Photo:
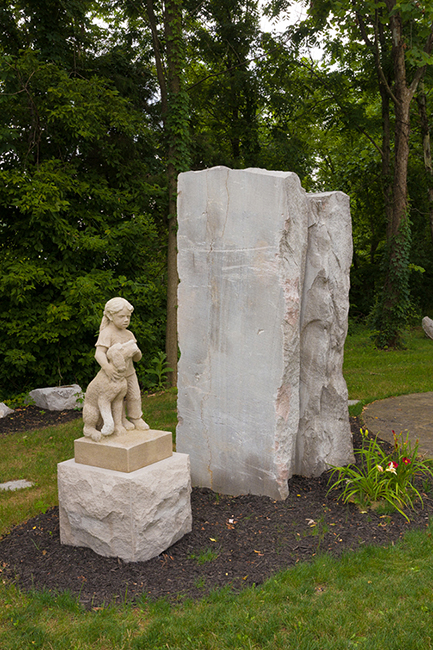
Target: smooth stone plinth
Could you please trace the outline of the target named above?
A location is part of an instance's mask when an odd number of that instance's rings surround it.
[[[47,410],[61,411],[62,410],[72,410],[76,408],[82,408],[82,400],[83,394],[79,385],[75,384],[69,385],[34,389],[28,394],[30,396],[38,407]]]
[[[175,453],[171,457],[130,473],[126,473],[76,463],[73,459],[58,464],[60,539],[62,544],[90,548],[100,555],[120,558],[126,561],[145,561],[160,554],[191,530],[192,520],[190,499],[191,487],[189,461],[188,455]]]
[[[225,494],[257,494],[283,500],[288,494],[288,478],[297,471],[309,476],[319,474],[331,464],[344,464],[353,461],[347,401],[348,394],[342,372],[344,341],[347,330],[349,272],[352,249],[349,198],[340,192],[308,196],[295,173],[257,169],[235,170],[220,167],[178,175],[178,265],[180,280],[178,292],[179,361],[177,450],[191,455],[192,483]]]
[[[90,438],[83,437],[74,441],[75,453],[75,462],[123,472],[131,472],[172,456],[172,433],[156,430],[148,430],[144,431],[134,430],[118,436],[108,436],[99,442],[95,442]]]

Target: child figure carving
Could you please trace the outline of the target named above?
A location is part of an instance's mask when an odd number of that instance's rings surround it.
[[[135,429],[146,430],[150,427],[142,418],[141,394],[133,362],[141,360],[142,354],[137,347],[137,352],[126,360],[126,370],[121,374],[107,356],[108,351],[114,344],[136,343],[136,339],[128,328],[134,307],[127,301],[120,297],[114,297],[106,303],[96,346],[95,358],[111,382],[118,382],[125,378],[127,382],[126,405],[128,419],[123,418],[123,424],[125,428],[130,430]]]

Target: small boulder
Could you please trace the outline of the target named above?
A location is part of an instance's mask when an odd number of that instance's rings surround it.
[[[82,402],[76,400],[81,400],[83,396],[82,391],[78,384],[62,386],[42,388],[33,390],[29,393],[30,396],[38,407],[47,410],[55,411],[70,410],[77,408],[82,408]]]
[[[24,479],[20,479],[22,480],[17,480],[5,482],[0,484],[0,490],[5,491],[13,491],[26,488],[32,487],[34,484],[31,482]]]
[[[4,402],[0,403],[0,418],[3,418],[10,414],[11,414],[15,411],[14,410],[10,408],[5,404],[3,403]]]
[[[426,316],[422,320],[422,326],[425,333],[430,339],[433,339],[433,320]]]

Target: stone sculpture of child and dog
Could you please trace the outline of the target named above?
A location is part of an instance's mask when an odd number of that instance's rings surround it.
[[[134,336],[128,329],[133,307],[128,301],[120,297],[115,297],[106,303],[96,346],[95,358],[101,367],[98,373],[88,386],[83,407],[84,435],[99,443],[103,436],[120,435],[131,429],[146,430],[150,428],[142,418],[141,397],[139,385],[133,364],[141,359],[142,355]],[[128,420],[125,411],[125,401],[127,410]]]

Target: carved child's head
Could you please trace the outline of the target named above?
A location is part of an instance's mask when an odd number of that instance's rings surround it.
[[[134,307],[126,300],[120,297],[116,297],[109,300],[106,304],[104,310],[104,315],[101,323],[100,330],[104,329],[110,322],[114,322],[115,325],[121,329],[125,328],[129,325],[130,317],[134,309]]]

